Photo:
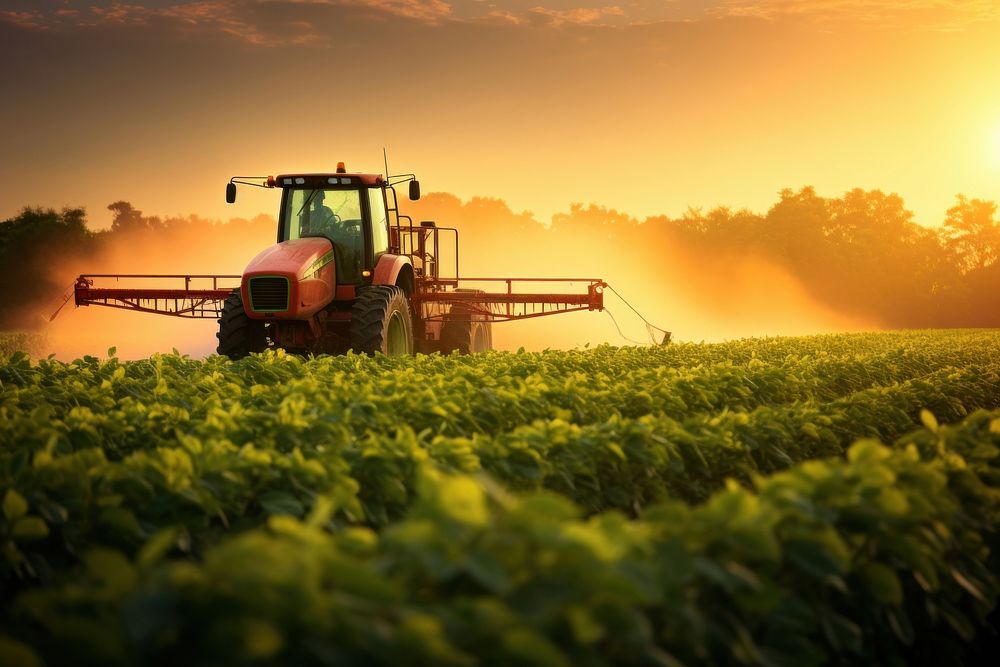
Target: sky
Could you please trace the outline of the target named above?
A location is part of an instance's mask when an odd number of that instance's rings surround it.
[[[899,193],[923,224],[938,224],[957,193],[1000,201],[1000,2],[936,0],[463,0],[135,0],[123,3],[100,0],[0,1],[0,220],[13,216],[22,206],[85,206],[95,227],[110,224],[109,203],[125,198],[147,214],[224,218],[277,212],[275,193],[242,189],[237,206],[224,204],[224,185],[230,176],[330,170],[341,160],[353,171],[382,171],[382,147],[388,148],[391,172],[416,172],[425,191],[501,198],[516,211],[532,211],[541,221],[577,202],[601,204],[638,217],[723,205],[763,212],[777,200],[778,190],[811,185],[832,198],[855,186]]]

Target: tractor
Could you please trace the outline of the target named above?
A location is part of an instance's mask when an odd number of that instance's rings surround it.
[[[182,317],[216,317],[219,323],[217,352],[235,359],[276,347],[300,354],[345,353],[400,355],[416,353],[474,353],[493,349],[493,323],[582,310],[603,310],[604,281],[599,279],[511,278],[459,277],[458,230],[425,220],[417,224],[400,212],[396,187],[406,183],[409,200],[420,199],[420,185],[413,174],[348,173],[342,161],[333,173],[297,173],[263,177],[232,177],[226,186],[226,202],[235,204],[238,184],[281,191],[276,243],[252,258],[241,276],[205,275],[80,275],[73,290],[76,306],[96,305]],[[183,287],[148,287],[149,281],[183,281]],[[551,285],[564,288],[556,292],[538,292]],[[120,287],[120,283],[141,282],[143,287]],[[114,280],[116,286],[97,285]]]

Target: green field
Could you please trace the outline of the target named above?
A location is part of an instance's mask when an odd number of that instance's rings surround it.
[[[1000,332],[933,331],[750,340],[719,344],[404,358],[256,356],[240,361],[160,355],[136,362],[86,357],[68,364],[16,354],[0,360],[0,664],[210,664],[673,665],[968,664],[996,651],[1000,494]]]

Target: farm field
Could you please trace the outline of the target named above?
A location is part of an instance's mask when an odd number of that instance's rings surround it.
[[[706,664],[816,665],[834,662],[878,664],[968,664],[995,651],[1000,539],[1000,331],[950,330],[744,340],[727,343],[401,358],[351,356],[304,359],[278,352],[233,361],[161,355],[138,361],[85,357],[69,364],[16,353],[0,360],[0,664],[383,664],[502,665]]]

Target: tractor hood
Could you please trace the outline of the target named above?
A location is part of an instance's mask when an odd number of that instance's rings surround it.
[[[308,319],[333,300],[336,288],[336,266],[333,244],[328,239],[312,237],[289,240],[281,242],[262,251],[250,262],[244,271],[241,289],[246,312],[250,318]]]

